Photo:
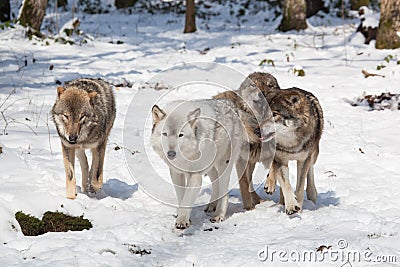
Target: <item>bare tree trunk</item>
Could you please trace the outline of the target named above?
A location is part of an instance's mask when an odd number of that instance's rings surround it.
[[[10,16],[10,4],[9,0],[1,0],[0,3],[0,21],[3,22],[9,21],[11,19]]]
[[[370,0],[352,0],[350,1],[351,3],[351,10],[359,10],[360,7],[364,6],[368,7],[370,4]]]
[[[63,7],[64,11],[66,11],[68,4],[68,0],[56,0],[56,6],[59,7]]]
[[[186,0],[186,16],[184,33],[189,33],[196,32],[195,13],[195,5],[194,0]]]
[[[292,30],[297,30],[297,31],[308,28],[307,27],[306,20],[306,4],[305,0],[284,0],[283,9],[283,16],[279,29],[280,30],[284,32]]]
[[[320,10],[327,11],[324,5],[324,4],[323,0],[306,0],[306,17],[308,18],[318,13]],[[329,10],[328,11],[329,13]]]
[[[380,20],[377,34],[377,38],[375,47],[378,49],[395,49],[400,47],[400,1],[396,0],[381,0]]]
[[[40,32],[40,29],[43,19],[45,15],[47,3],[49,1],[45,0],[24,0],[24,1],[21,12],[20,13],[19,20],[22,26],[29,26],[35,30]]]
[[[138,0],[115,0],[115,6],[118,8],[126,8],[134,6],[137,1]]]

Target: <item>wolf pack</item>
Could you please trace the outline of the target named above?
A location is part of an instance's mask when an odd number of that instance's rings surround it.
[[[150,141],[152,148],[167,165],[176,194],[178,206],[175,228],[184,230],[190,226],[190,215],[206,175],[212,182],[211,198],[205,211],[212,214],[210,220],[217,223],[225,220],[228,208],[230,179],[234,168],[237,174],[243,207],[246,211],[253,209],[263,201],[254,189],[253,175],[256,165],[260,163],[269,170],[264,186],[264,191],[268,194],[274,194],[278,181],[280,188],[280,204],[284,205],[285,212],[289,215],[301,212],[304,200],[304,186],[308,199],[315,203],[318,195],[314,180],[314,166],[319,153],[319,143],[323,129],[323,113],[319,101],[312,93],[295,87],[284,89],[280,88],[277,79],[269,73],[255,72],[246,77],[237,89],[225,91],[207,99],[198,99],[186,101],[173,101],[162,107],[156,104],[151,108],[152,126]],[[95,193],[102,189],[103,181],[103,167],[107,140],[116,116],[116,106],[111,85],[100,79],[87,79],[81,78],[68,82],[57,88],[57,99],[51,111],[53,120],[60,138],[66,177],[66,196],[70,199],[76,198],[75,154],[79,161],[82,174],[82,192],[87,193]],[[296,187],[293,192],[289,177],[289,161],[297,161],[297,178]],[[90,169],[85,151],[91,149],[92,159]]]

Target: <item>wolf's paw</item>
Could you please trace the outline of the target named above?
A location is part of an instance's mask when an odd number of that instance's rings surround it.
[[[90,193],[90,190],[91,186],[92,185],[88,184],[83,185],[82,183],[82,190],[81,188],[82,193]]]
[[[69,195],[65,196],[69,199],[73,199],[71,200],[76,199],[76,196],[78,195],[74,194],[73,195]]]
[[[251,194],[253,206],[260,204],[262,201],[262,199],[260,198],[256,192],[252,192]]]
[[[289,205],[285,207],[286,213],[287,215],[291,215],[296,213],[300,211],[302,209],[296,204],[291,204],[293,205]]]
[[[264,187],[264,191],[268,194],[273,194],[275,192],[276,188],[276,183],[275,181],[271,181],[271,179],[267,178],[267,180]]]
[[[213,223],[219,223],[225,220],[225,216],[217,215],[215,216],[214,216],[209,220]]]
[[[100,186],[95,186],[91,185],[88,190],[89,193],[95,193],[99,192],[102,188],[102,186],[98,187]]]
[[[95,193],[96,193],[101,190],[102,186],[103,186],[103,182],[102,179],[96,180],[98,179],[93,179],[92,178],[91,183],[89,187],[90,192]]]
[[[217,201],[212,201],[214,202],[210,202],[207,206],[205,210],[206,213],[210,213],[215,212],[217,204]]]
[[[66,195],[67,198],[70,199],[75,199],[77,195],[76,188],[67,188]]]
[[[248,211],[251,210],[255,209],[255,204],[243,204],[243,208]]]
[[[316,190],[307,190],[306,193],[307,194],[307,198],[313,202],[315,205],[316,203],[318,194]]]
[[[175,228],[178,229],[183,230],[189,227],[190,225],[190,220],[189,220],[182,218],[177,218],[175,225]]]
[[[100,189],[95,190],[97,189],[95,188],[91,185],[87,187],[85,191],[85,193],[87,193],[89,195],[95,195]]]
[[[103,184],[102,182],[95,182],[92,180],[91,184],[88,185],[86,189],[88,194],[89,193],[95,194],[99,192],[102,188]]]

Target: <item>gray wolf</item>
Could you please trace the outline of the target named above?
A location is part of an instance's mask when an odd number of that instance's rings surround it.
[[[206,100],[184,101],[171,102],[163,110],[155,104],[152,108],[153,126],[151,137],[151,144],[154,150],[165,162],[169,168],[172,181],[177,195],[178,205],[178,212],[175,227],[179,229],[184,229],[190,226],[190,213],[201,186],[203,174],[207,174],[212,182],[212,194],[210,203],[207,208],[208,212],[216,211],[210,221],[219,222],[225,219],[228,203],[228,193],[229,181],[232,167],[238,156],[243,142],[243,130],[239,116],[234,105],[230,101],[222,99],[221,100],[207,99]]]
[[[52,109],[51,114],[61,141],[64,164],[66,175],[66,197],[72,199],[76,198],[76,180],[74,168],[75,158],[75,153],[80,163],[82,174],[82,192],[96,192],[101,189],[103,182],[103,166],[107,140],[115,118],[116,114],[115,102],[112,90],[109,84],[102,80],[98,79],[77,79],[66,83],[64,87],[57,87],[57,99]],[[92,154],[92,164],[89,172],[88,160],[85,153],[85,149],[90,149]]]
[[[304,198],[304,188],[307,177],[307,188],[306,190],[307,198],[316,203],[317,196],[317,192],[314,181],[314,165],[317,159],[319,152],[319,143],[323,129],[323,112],[318,100],[313,94],[304,90],[295,87],[287,89],[273,92],[266,97],[271,111],[265,113],[260,125],[261,135],[260,140],[265,143],[275,138],[276,146],[276,151],[265,186],[265,191],[272,194],[275,190],[276,180],[280,183],[281,189],[281,203],[284,202],[286,213],[290,215],[302,209]],[[293,192],[289,180],[288,160],[297,160],[297,183],[295,195]]]
[[[268,73],[254,72],[243,81],[238,90],[232,91],[225,91],[213,97],[216,99],[227,99],[233,102],[235,106],[239,111],[242,122],[245,126],[248,145],[244,146],[236,163],[236,170],[239,177],[239,182],[243,205],[246,210],[254,209],[255,205],[260,203],[261,199],[255,191],[253,187],[252,176],[255,166],[257,162],[262,162],[265,167],[269,168],[273,158],[274,145],[273,142],[261,142],[259,137],[260,133],[254,130],[259,128],[259,122],[266,107],[257,104],[261,103],[256,100],[260,93],[262,98],[267,97],[271,92],[281,89],[275,77]],[[255,109],[253,105],[258,105]]]

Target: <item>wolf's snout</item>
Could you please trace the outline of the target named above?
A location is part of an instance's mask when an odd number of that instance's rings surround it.
[[[255,130],[253,131],[256,136],[260,138],[261,138],[261,132],[260,128],[255,128],[257,129],[253,129]]]
[[[173,159],[176,157],[176,152],[171,150],[167,152],[167,157],[172,160]]]
[[[77,142],[78,136],[74,135],[72,135],[68,137],[68,142],[72,144],[75,144]]]

